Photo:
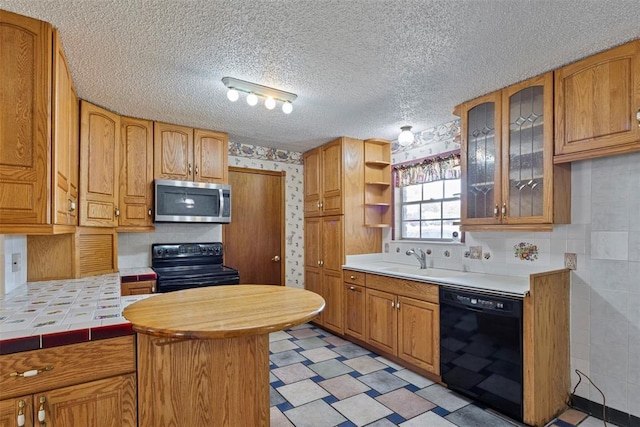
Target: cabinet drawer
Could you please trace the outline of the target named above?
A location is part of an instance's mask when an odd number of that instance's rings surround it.
[[[344,269],[343,272],[343,282],[350,283],[362,286],[366,285],[365,284],[365,273],[357,271]]]
[[[439,290],[437,285],[421,282],[366,273],[366,287],[369,288],[415,298],[437,304],[439,301]]]
[[[81,383],[122,374],[135,372],[135,336],[127,336],[50,348],[17,353],[0,356],[0,399],[35,393],[52,389]],[[52,366],[52,370],[30,377],[10,376],[14,372],[23,372],[47,367]]]

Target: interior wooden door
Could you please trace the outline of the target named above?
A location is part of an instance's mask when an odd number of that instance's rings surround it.
[[[232,221],[224,227],[225,264],[239,270],[241,284],[262,284],[285,285],[284,225],[285,221],[284,191],[285,185],[285,173],[281,171],[269,171],[231,167],[229,171],[229,180],[232,190]]]

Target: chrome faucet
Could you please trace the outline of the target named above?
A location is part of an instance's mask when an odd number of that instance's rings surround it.
[[[410,249],[406,251],[406,255],[408,256],[413,255],[419,260],[420,264],[420,269],[425,269],[427,268],[426,259],[426,254],[421,248],[417,248],[417,250],[415,249]]]

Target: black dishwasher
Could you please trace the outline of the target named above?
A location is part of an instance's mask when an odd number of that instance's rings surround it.
[[[449,388],[469,397],[518,421],[523,421],[523,411],[522,299],[503,297],[440,287],[440,310],[441,376],[443,381]]]

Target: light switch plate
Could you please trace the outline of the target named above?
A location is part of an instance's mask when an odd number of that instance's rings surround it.
[[[576,270],[577,268],[577,254],[573,253],[565,253],[564,256],[564,262],[565,268],[568,268],[572,270]]]

